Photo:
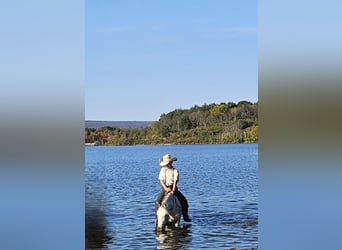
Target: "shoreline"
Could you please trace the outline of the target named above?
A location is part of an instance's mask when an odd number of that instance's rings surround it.
[[[103,146],[167,146],[186,145],[227,145],[246,144],[258,144],[258,142],[244,142],[242,143],[177,143],[173,143],[155,144],[142,144],[124,145],[111,145],[96,143],[85,143],[84,147]]]

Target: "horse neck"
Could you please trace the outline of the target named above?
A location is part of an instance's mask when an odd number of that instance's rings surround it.
[[[173,194],[168,193],[164,198],[162,204],[166,204],[167,205],[166,208],[170,214],[174,215],[176,213],[180,210],[181,212],[181,206],[179,201],[177,197]]]

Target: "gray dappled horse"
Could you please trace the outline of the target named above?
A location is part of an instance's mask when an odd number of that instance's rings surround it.
[[[167,193],[164,197],[160,207],[157,209],[156,214],[156,229],[159,230],[164,230],[167,224],[168,225],[179,227],[180,225],[180,220],[182,213],[181,203],[175,195],[171,193]]]

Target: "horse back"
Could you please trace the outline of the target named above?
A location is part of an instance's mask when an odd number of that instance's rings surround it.
[[[179,200],[174,194],[168,193],[164,198],[162,202],[162,206],[164,206],[172,216],[178,216],[180,217],[182,213],[181,204]]]

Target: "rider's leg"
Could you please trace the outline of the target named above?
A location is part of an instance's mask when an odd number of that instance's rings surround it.
[[[181,204],[182,208],[183,220],[187,222],[191,222],[191,218],[190,220],[188,213],[188,209],[189,207],[188,202],[184,195],[183,195],[178,189],[175,193],[176,196],[179,200]]]
[[[156,212],[161,205],[163,198],[165,194],[165,191],[162,189],[158,196],[156,201],[155,204],[155,210]]]

